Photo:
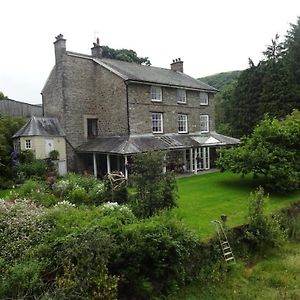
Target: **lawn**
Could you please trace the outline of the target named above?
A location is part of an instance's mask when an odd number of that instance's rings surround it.
[[[177,180],[180,199],[179,200],[179,207],[172,211],[175,215],[183,219],[187,226],[198,233],[201,238],[207,238],[215,232],[214,226],[209,221],[219,219],[221,214],[228,215],[228,226],[233,226],[241,224],[245,222],[248,208],[248,200],[250,193],[256,189],[262,182],[260,179],[254,179],[250,176],[243,178],[241,176],[227,172],[222,173],[217,172],[207,174],[180,178]],[[300,190],[299,192],[288,194],[270,194],[270,200],[266,206],[267,212],[272,212],[289,205],[291,203],[300,200]]]

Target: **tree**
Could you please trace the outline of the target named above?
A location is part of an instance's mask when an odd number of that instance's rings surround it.
[[[300,84],[300,17],[298,17],[297,22],[296,24],[290,24],[291,27],[287,34],[285,42],[285,46],[287,49],[287,54],[286,58],[288,67],[290,71],[292,77],[295,82],[295,83]]]
[[[169,209],[176,206],[177,194],[177,187],[174,174],[172,173],[163,173],[163,168],[165,164],[164,158],[166,153],[160,152],[154,152],[141,153],[134,156],[132,168],[133,172],[133,176],[132,178],[137,191],[135,202],[135,213],[142,217],[149,217],[162,210]]]
[[[292,191],[300,188],[300,112],[296,110],[282,121],[275,118],[265,117],[254,130],[252,136],[241,139],[241,146],[237,148],[225,149],[221,158],[219,159],[218,164],[222,171],[229,170],[235,173],[247,174],[252,173],[256,176],[264,176],[266,180],[266,186],[278,191]]]
[[[3,94],[4,93],[0,91],[0,100],[8,99],[8,97]]]
[[[8,178],[11,173],[11,160],[10,155],[13,149],[12,135],[23,125],[25,124],[26,120],[27,119],[19,117],[1,116],[0,114],[0,161],[1,165],[0,172],[0,177],[3,177]]]
[[[148,57],[138,57],[136,52],[132,50],[126,49],[114,49],[107,46],[102,46],[102,56],[105,58],[115,59],[123,61],[132,62],[134,62],[138,64],[148,65],[149,66],[151,65],[150,61]]]

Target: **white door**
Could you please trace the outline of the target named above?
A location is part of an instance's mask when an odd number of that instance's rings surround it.
[[[45,154],[47,158],[49,156],[49,152],[53,150],[54,150],[54,141],[51,139],[46,139],[45,142]]]

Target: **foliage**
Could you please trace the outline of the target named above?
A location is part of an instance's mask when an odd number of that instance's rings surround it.
[[[267,181],[266,185],[274,190],[287,191],[291,191],[299,189],[300,185],[300,111],[294,111],[291,115],[287,116],[285,120],[280,121],[276,119],[271,119],[267,117],[256,127],[251,137],[243,139],[240,147],[228,149],[224,151],[222,157],[218,162],[218,166],[223,170],[230,170],[235,173],[239,173],[243,174],[252,173],[256,176],[263,175]]]
[[[163,167],[165,163],[164,158],[165,154],[162,152],[150,152],[146,153],[141,153],[134,156],[133,161],[133,173],[132,180],[137,191],[135,199],[133,203],[133,207],[136,214],[141,217],[149,217],[162,210],[170,209],[176,206],[177,194],[177,187],[174,174],[172,173],[163,173]]]
[[[149,299],[166,293],[191,280],[199,269],[198,259],[199,253],[199,243],[194,235],[187,231],[181,222],[162,215],[132,224],[124,226],[117,232],[115,237],[118,247],[109,265],[109,270],[120,277],[119,290],[119,296],[128,299]]]
[[[114,49],[107,46],[102,46],[102,56],[105,58],[115,59],[118,60],[130,62],[135,62],[135,63],[149,66],[151,65],[150,61],[148,57],[138,57],[136,52],[132,50],[126,49]]]
[[[28,150],[25,150],[21,151],[20,156],[20,163],[29,163],[29,164],[33,162],[35,158],[34,153],[32,150],[26,149]]]
[[[1,116],[0,114],[0,177],[7,179],[13,179],[14,175],[12,171],[12,167],[10,154],[13,150],[13,146],[12,137],[21,126],[25,124],[26,120],[27,119],[19,117]]]
[[[269,197],[265,196],[263,188],[259,187],[254,193],[251,193],[248,204],[249,206],[248,210],[247,223],[234,228],[229,231],[229,236],[231,241],[231,245],[235,250],[235,254],[241,257],[247,257],[255,255],[262,255],[271,250],[272,249],[278,248],[282,245],[286,238],[286,232],[281,224],[281,219],[279,213],[276,215],[269,215],[265,213],[265,204],[269,201]]]
[[[37,205],[41,205],[45,207],[50,207],[56,204],[59,200],[49,191],[47,186],[46,183],[39,180],[33,179],[27,179],[18,190],[13,192],[9,195],[9,199],[27,198]]]
[[[30,162],[28,162],[22,163],[15,168],[15,171],[19,179],[27,179],[33,177],[43,179],[45,178],[46,168],[46,162],[43,160],[42,160],[35,159]]]
[[[53,246],[52,264],[48,268],[48,272],[54,272],[55,282],[53,293],[57,299],[76,299],[80,298],[97,299],[116,299],[118,278],[117,276],[109,275],[106,266],[111,252],[114,251],[114,244],[111,236],[98,227],[91,227],[79,233],[67,235],[63,238],[56,241]]]
[[[0,91],[0,100],[8,99],[8,97],[3,94],[4,93]]]
[[[42,220],[45,213],[44,209],[35,205],[28,200],[19,198],[12,201],[0,199],[0,246],[2,263],[8,264],[13,262],[29,251],[31,247],[40,243],[46,236],[50,229],[48,224]]]
[[[49,153],[49,158],[52,160],[57,160],[59,157],[59,152],[56,150],[51,150]]]
[[[93,176],[83,176],[73,173],[69,173],[59,180],[52,186],[54,194],[62,199],[66,199],[72,203],[77,204],[83,204],[92,205],[94,204],[98,205],[105,202],[105,187],[103,182],[99,181]]]

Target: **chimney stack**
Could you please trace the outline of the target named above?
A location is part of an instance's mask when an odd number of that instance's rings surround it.
[[[62,34],[60,34],[54,38],[56,38],[56,41],[54,42],[55,52],[55,56],[56,64],[61,62],[64,54],[66,53],[66,38],[65,40]]]
[[[102,48],[101,48],[99,39],[97,36],[96,43],[93,43],[94,47],[92,48],[91,49],[92,57],[97,58],[102,58]]]
[[[176,71],[183,73],[183,60],[182,62],[180,58],[177,58],[172,60],[174,61],[171,64],[171,70]]]

